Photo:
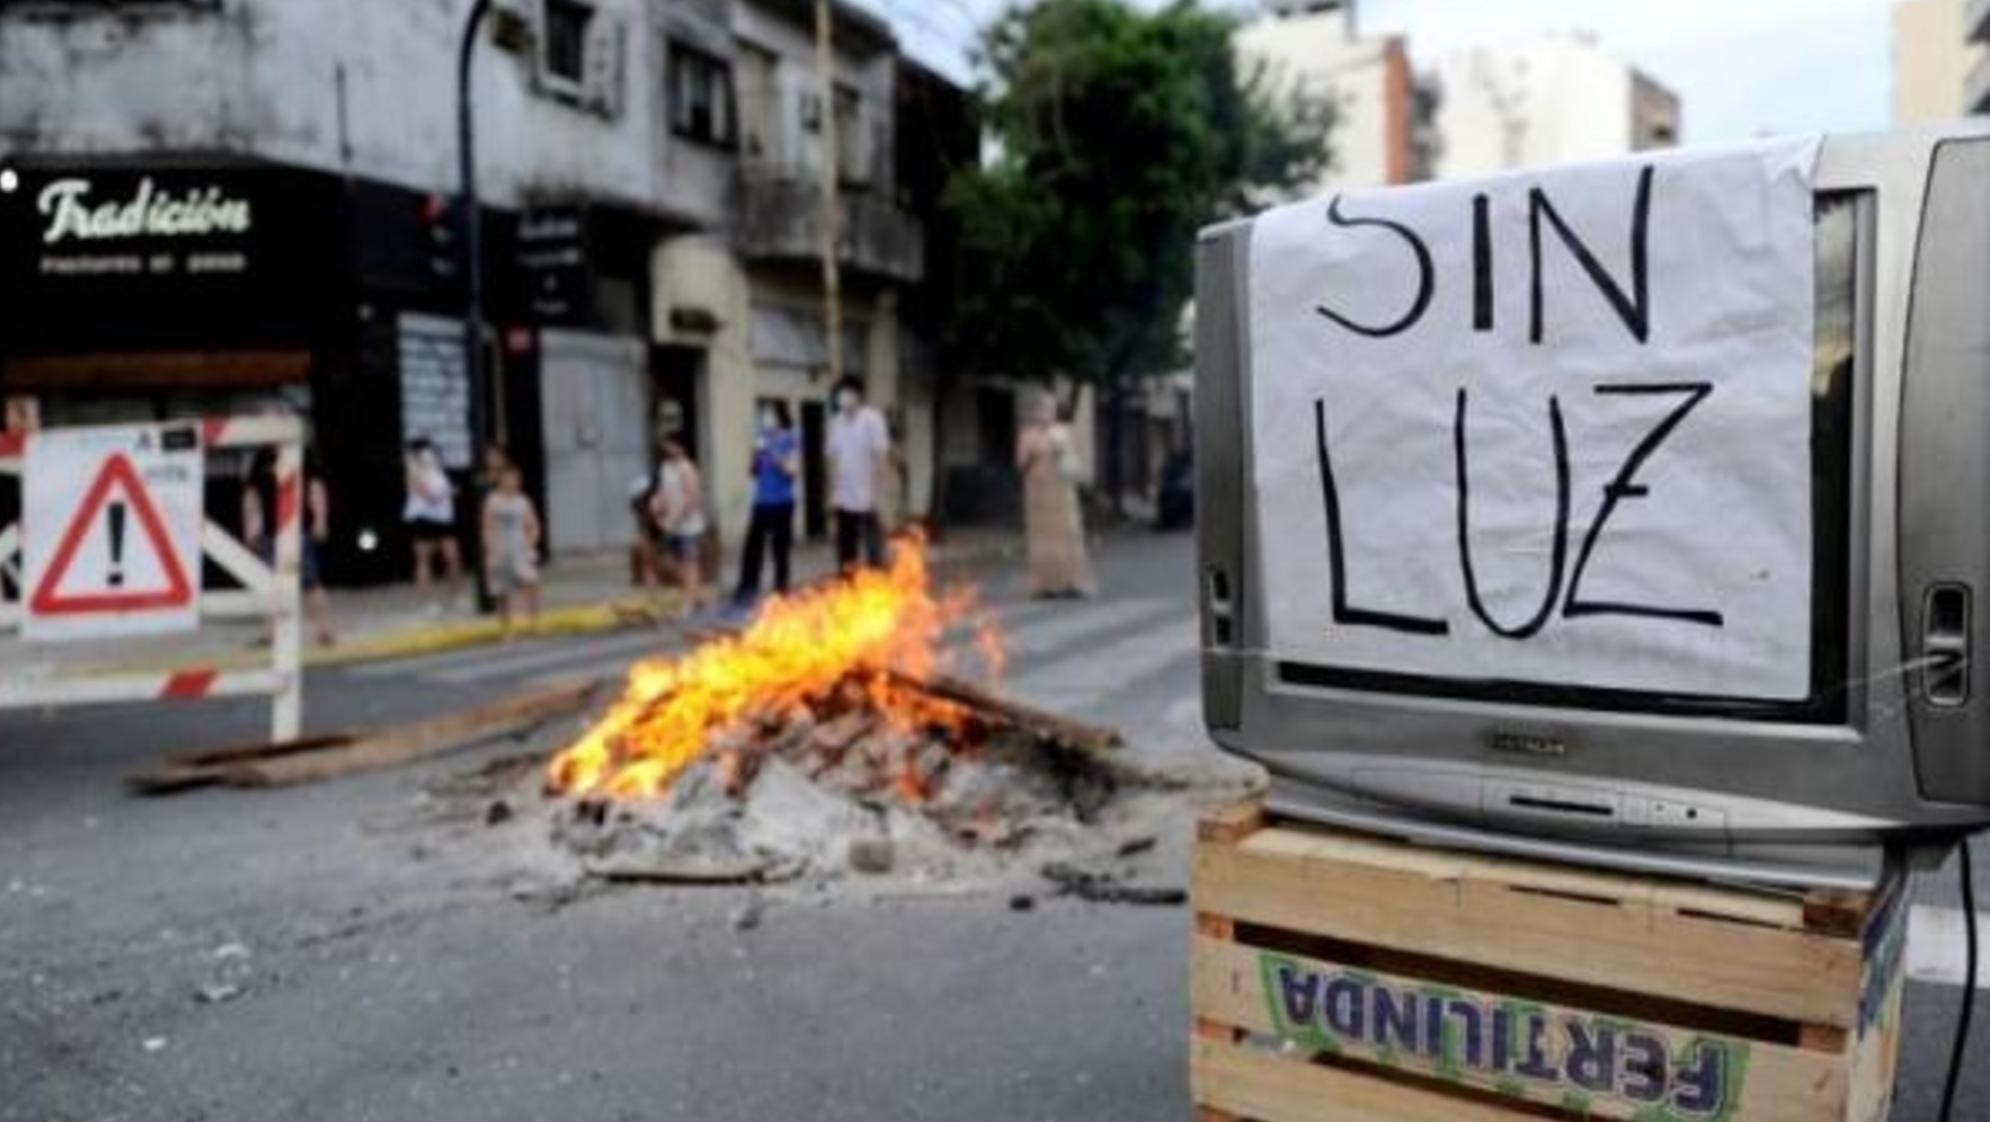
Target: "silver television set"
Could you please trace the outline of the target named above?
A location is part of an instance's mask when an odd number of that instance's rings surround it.
[[[1341,276],[1330,252],[1296,276],[1366,304],[1362,316],[1318,304],[1300,325],[1330,358],[1263,337],[1265,288],[1308,301],[1255,245],[1266,215],[1205,229],[1198,243],[1195,410],[1203,696],[1207,729],[1221,747],[1270,771],[1273,803],[1289,813],[1531,847],[1528,838],[1652,854],[1733,855],[1935,840],[1990,823],[1990,658],[1990,632],[1976,622],[1990,610],[1990,122],[1957,123],[1916,132],[1817,137],[1809,170],[1810,348],[1798,455],[1807,455],[1808,574],[1784,639],[1809,668],[1791,687],[1752,697],[1746,689],[1630,688],[1522,670],[1527,652],[1523,626],[1532,602],[1481,613],[1467,562],[1462,592],[1441,604],[1404,604],[1407,571],[1372,561],[1356,572],[1339,539],[1387,518],[1375,495],[1335,497],[1327,445],[1332,432],[1342,475],[1395,448],[1444,439],[1448,421],[1461,460],[1488,422],[1467,419],[1462,385],[1456,418],[1433,416],[1423,434],[1401,410],[1344,407],[1333,427],[1325,389],[1319,418],[1289,420],[1292,433],[1317,422],[1324,516],[1300,500],[1267,500],[1273,449],[1262,446],[1266,401],[1294,401],[1284,382],[1355,374],[1397,309],[1481,319],[1478,329],[1526,331],[1526,293],[1497,294],[1503,322],[1493,325],[1487,269],[1458,264],[1493,244],[1483,202],[1463,247],[1419,243],[1389,217],[1410,187],[1311,200],[1318,239],[1392,238],[1405,275],[1427,284]],[[1662,445],[1631,471],[1562,475],[1563,506],[1578,510],[1554,561],[1558,586],[1535,620],[1580,653],[1589,619],[1563,574],[1589,553],[1591,584],[1651,493],[1692,483]],[[1587,302],[1612,295],[1625,323],[1633,302],[1622,234],[1570,229],[1554,187],[1534,198],[1533,228],[1510,236],[1534,254],[1533,343],[1541,343],[1541,261],[1590,250]],[[1434,672],[1418,645],[1445,641],[1477,633],[1476,660]],[[1271,561],[1298,522],[1316,534],[1323,516],[1328,533],[1309,562]],[[1531,474],[1491,482],[1546,505],[1553,483]],[[1662,209],[1629,253],[1667,253]],[[1504,258],[1498,278],[1527,288],[1525,251]],[[1682,392],[1650,416],[1692,426]],[[1677,391],[1693,357],[1669,358],[1662,386]],[[1587,409],[1591,396],[1563,381],[1562,404]],[[1707,619],[1653,619],[1682,633]],[[1723,535],[1749,532],[1708,511]],[[1455,342],[1424,352],[1441,368]],[[1299,619],[1325,621],[1292,639]],[[1528,190],[1525,173],[1500,182]]]

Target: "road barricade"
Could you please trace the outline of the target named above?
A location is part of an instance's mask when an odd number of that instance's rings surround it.
[[[268,640],[264,665],[206,663],[94,673],[7,673],[0,676],[0,709],[269,695],[272,738],[280,742],[298,737],[302,715],[300,566],[305,497],[302,475],[302,427],[297,418],[271,415],[0,433],[0,488],[17,479],[21,495],[21,520],[0,527],[0,637],[38,649],[68,641],[108,641],[194,630],[209,621],[266,621]],[[268,449],[273,461],[267,559],[204,510],[205,459],[215,451]],[[226,573],[229,587],[202,588],[204,567]]]

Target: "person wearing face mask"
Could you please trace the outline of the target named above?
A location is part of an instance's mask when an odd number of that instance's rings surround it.
[[[778,595],[788,592],[797,477],[799,473],[799,444],[786,402],[770,401],[762,404],[751,469],[754,482],[752,514],[743,549],[739,577],[733,598],[736,606],[749,606],[759,595],[763,557],[771,546],[774,574],[774,590]]]
[[[836,415],[831,421],[827,440],[838,566],[846,571],[860,562],[880,568],[885,562],[882,526],[879,517],[879,499],[884,475],[890,464],[890,437],[882,414],[866,402],[861,381],[847,376],[839,383],[835,393]]]

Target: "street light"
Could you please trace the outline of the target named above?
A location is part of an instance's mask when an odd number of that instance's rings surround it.
[[[466,301],[464,324],[470,414],[471,496],[473,507],[481,499],[477,478],[485,463],[489,409],[484,346],[483,271],[483,245],[481,215],[476,176],[474,122],[472,94],[472,63],[479,32],[492,7],[492,0],[473,0],[462,34],[458,63],[458,129],[462,218],[464,226]],[[496,607],[489,590],[481,557],[481,535],[472,533],[469,552],[475,577],[478,612],[490,612]]]

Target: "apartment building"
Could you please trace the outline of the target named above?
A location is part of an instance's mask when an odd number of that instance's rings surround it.
[[[1579,160],[1605,158],[1679,143],[1682,110],[1676,93],[1600,47],[1591,36],[1579,33],[1554,33],[1511,44],[1446,52],[1431,69],[1440,93],[1434,121],[1439,140],[1433,171],[1439,177],[1464,177]]]

